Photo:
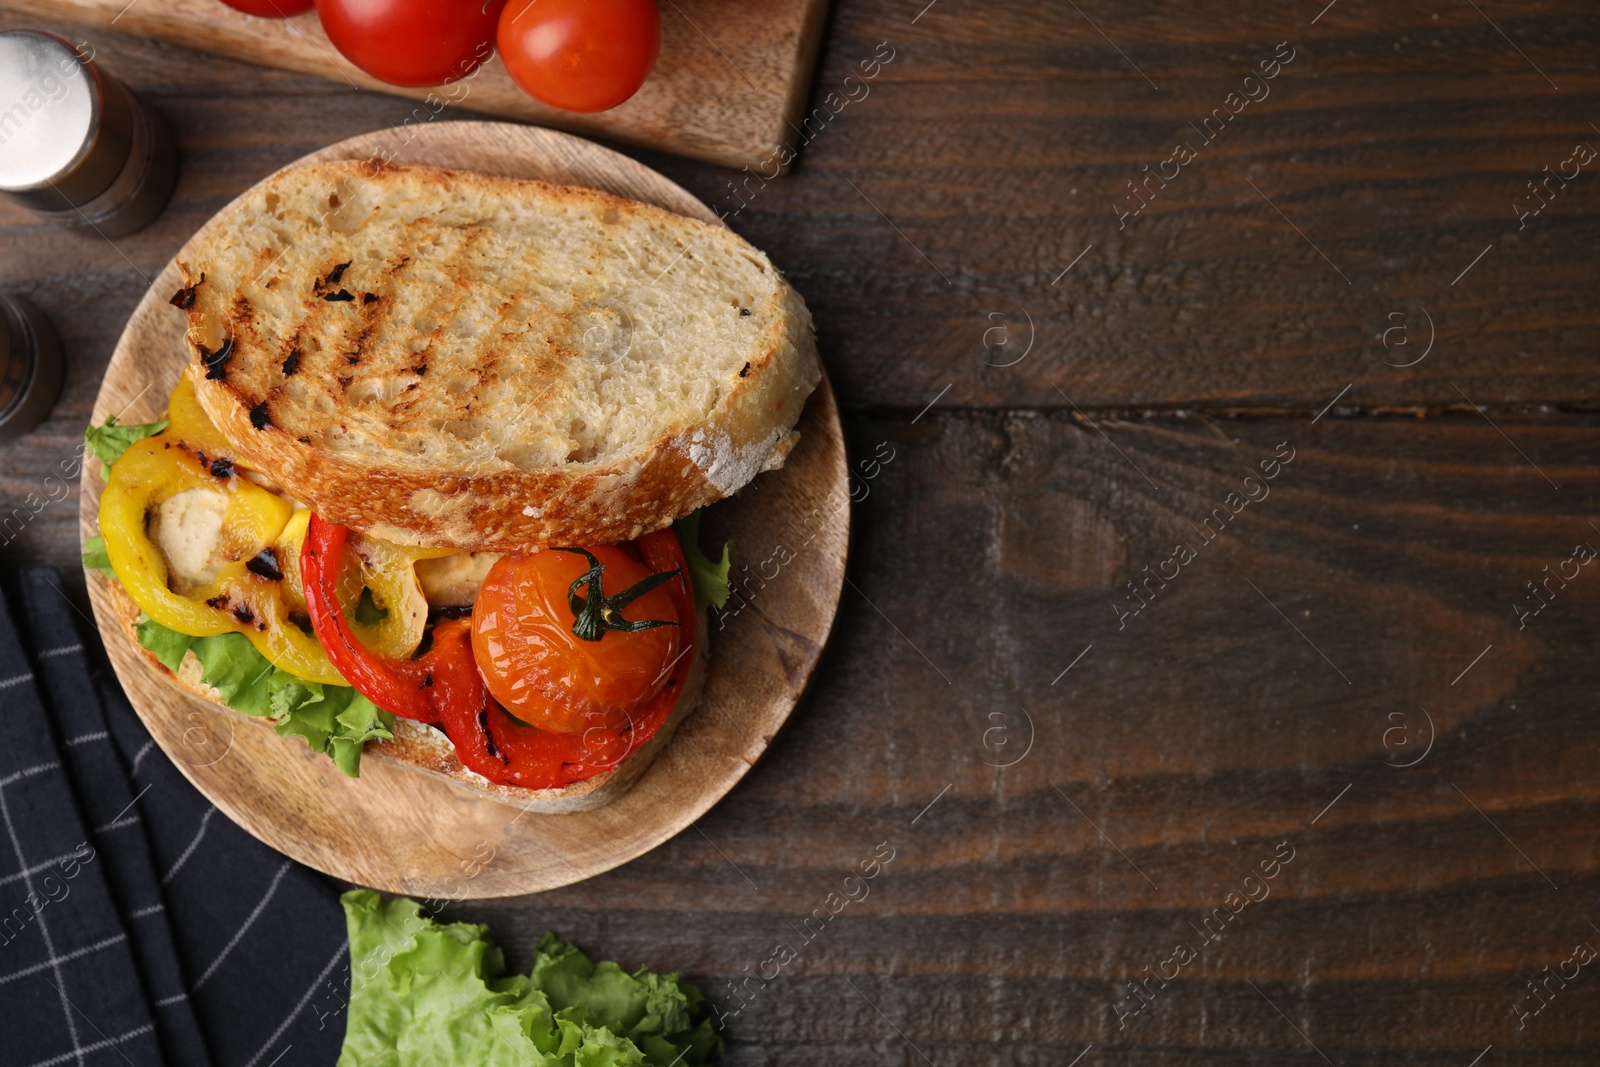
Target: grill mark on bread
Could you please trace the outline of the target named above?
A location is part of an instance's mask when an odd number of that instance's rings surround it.
[[[230,363],[228,387],[234,392],[243,408],[250,408],[251,427],[266,413],[266,398],[270,388],[264,378],[263,369],[252,366],[239,366],[236,357]],[[235,357],[243,350],[267,350],[267,340],[262,328],[264,324],[251,303],[241,296],[236,296],[229,310],[229,343],[234,346]],[[262,411],[261,417],[256,412],[256,408]]]
[[[346,364],[352,366],[359,365],[366,354],[365,348],[368,340],[377,333],[380,326],[387,317],[387,304],[376,307],[372,306],[378,303],[378,296],[369,292],[362,301],[359,309],[361,316],[361,326],[350,352],[346,356]],[[393,292],[394,277],[392,268],[386,265],[380,273],[380,279],[389,283]],[[408,257],[402,257],[402,261]]]
[[[235,348],[235,339],[229,336],[217,350],[209,352],[202,349],[201,354],[202,360],[206,369],[205,377],[210,380],[226,380],[226,365]]]
[[[345,272],[352,264],[354,260],[346,260],[345,262],[337,264],[325,275],[314,280],[313,285],[313,293],[322,294],[333,286],[339,284]]]
[[[439,268],[449,267],[449,275],[453,283],[441,299],[436,299],[427,306],[426,313],[434,324],[426,336],[426,346],[415,356],[424,367],[437,342],[443,338],[446,325],[457,318],[471,294],[471,287],[459,262],[467,241],[467,234],[457,227],[441,228],[419,220],[415,229],[424,230],[435,246],[433,255]],[[454,407],[435,412],[432,420],[441,425],[469,417],[470,400],[466,405],[457,400]],[[481,388],[482,380],[480,375],[477,385]]]
[[[412,258],[409,252],[402,252],[383,271],[381,281],[390,299],[382,301],[374,317],[374,322],[400,321],[404,311],[404,294],[413,288],[410,279]],[[409,332],[401,320],[401,327],[397,333],[400,340],[393,344],[393,359],[389,373],[402,374],[408,371],[419,378],[427,372],[426,357],[432,342],[419,352],[412,352],[407,342]],[[413,421],[413,412],[417,405],[417,398],[408,395],[419,388],[419,381],[411,381],[404,386],[399,394],[388,405],[391,423],[397,425],[407,425]]]
[[[229,334],[235,336],[251,327],[255,319],[255,308],[243,294],[236,294],[229,310],[229,322],[234,328]]]
[[[501,366],[505,356],[505,337],[502,328],[512,301],[496,289],[500,296],[500,303],[493,324],[486,332],[491,338],[488,348],[475,363],[480,391],[488,383],[499,379]],[[471,229],[457,232],[460,245],[456,260],[455,278],[457,291],[464,293],[462,305],[479,294],[468,273],[472,270],[472,259],[492,234],[490,229]],[[465,401],[465,408],[470,410],[471,398]]]
[[[405,340],[396,346],[403,366],[410,365],[410,369],[418,378],[427,373],[427,360],[434,350],[434,344],[445,334],[445,323],[453,312],[451,308],[442,314],[436,298],[429,298],[426,309],[406,309],[398,298],[391,304],[384,304],[384,313],[403,324],[399,334]],[[389,276],[389,284],[395,293],[428,293],[430,284],[412,276],[423,264],[413,264],[410,254],[401,254]],[[412,426],[419,397],[401,396],[390,409],[390,426],[399,427]],[[407,246],[433,245],[437,254],[437,245],[443,238],[443,231],[419,218],[418,224],[408,227],[411,239]],[[408,342],[415,339],[402,316],[426,314],[434,325],[420,338],[423,343],[421,349],[413,350]],[[401,394],[409,394],[420,387],[422,382],[408,382]]]
[[[352,349],[345,354],[345,362],[349,365],[357,365],[361,362],[364,347],[372,332],[372,326],[369,322],[362,327],[355,337]]]
[[[492,324],[487,331],[491,339],[485,352],[474,368],[477,373],[479,389],[501,378],[501,370],[511,347],[521,340],[521,332],[509,335],[505,328],[517,304],[516,298],[501,294],[501,298]],[[470,418],[471,397],[465,400],[461,418]],[[498,460],[498,451],[489,446],[491,454]],[[427,370],[424,363],[419,376]]]
[[[390,426],[402,425],[394,418],[395,400],[389,379],[403,371],[396,361],[405,360],[404,346],[384,333],[405,301],[383,299],[373,293],[373,298],[352,306],[360,313],[354,323],[347,317],[335,320],[341,333],[337,337],[341,359],[335,361],[335,374],[325,391],[334,405],[364,409],[372,416],[383,410]],[[376,270],[368,266],[363,272],[372,284],[385,289],[386,293],[403,292],[400,275],[410,260],[409,254],[401,253]],[[344,334],[354,330],[353,340],[346,342]],[[395,335],[403,338],[404,329]]]
[[[194,303],[197,289],[206,280],[203,271],[198,280],[191,285],[186,285],[181,288],[170,298],[169,303],[173,306],[185,311],[191,309]]]
[[[404,308],[403,294],[426,292],[427,286],[419,280],[415,281],[411,278],[412,257],[406,252],[388,270],[388,283],[390,291],[396,295],[396,300],[383,305],[385,313],[395,316],[401,315]],[[434,325],[421,339],[425,342],[421,349],[412,352],[408,343],[400,343],[404,359],[425,366],[434,342],[441,336],[444,318],[437,313],[437,301],[430,301],[425,311]],[[429,240],[437,240],[437,228],[422,225],[420,219],[418,224],[407,227],[407,247],[415,248]],[[401,334],[405,340],[414,340],[409,329],[402,329]],[[415,317],[422,313],[413,309],[404,313]],[[420,231],[435,233],[431,239]]]
[[[319,276],[313,284],[311,293],[301,303],[299,309],[300,314],[299,335],[308,339],[314,353],[326,356],[330,347],[337,351],[340,339],[329,338],[327,335],[331,324],[339,320],[332,318],[338,309],[318,297],[324,280]],[[326,373],[326,361],[313,358],[313,364],[308,370],[313,380]]]

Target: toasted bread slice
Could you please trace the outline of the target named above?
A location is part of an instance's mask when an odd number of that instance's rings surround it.
[[[187,311],[198,399],[247,465],[267,473],[286,492],[328,519],[396,543],[507,551],[548,543],[616,543],[642,535],[737,490],[759,472],[780,466],[796,439],[794,424],[821,374],[808,309],[765,256],[731,231],[598,191],[439,169],[338,162],[287,168],[249,191],[183,265],[187,285],[173,300]]]
[[[368,742],[363,754],[363,768],[373,759],[391,761],[417,773],[445,779],[478,796],[535,813],[560,814],[596,809],[623,795],[642,775],[700,701],[708,658],[706,621],[702,612],[697,625],[693,660],[670,716],[653,737],[612,768],[586,780],[559,789],[533,790],[491,783],[462,764],[451,741],[437,728],[397,717],[393,740]],[[135,628],[141,616],[140,609],[119,585],[113,593],[125,637],[154,669],[187,693],[217,706],[222,712],[271,729],[271,719],[239,714],[226,706],[215,689],[202,681],[201,665],[193,652],[187,652],[176,673],[168,670],[154,655],[138,643]],[[285,744],[300,744],[299,740],[285,738]]]

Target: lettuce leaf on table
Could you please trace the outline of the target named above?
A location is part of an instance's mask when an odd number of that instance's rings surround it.
[[[328,755],[344,774],[357,778],[362,747],[368,740],[392,738],[393,717],[352,688],[305,681],[271,664],[242,633],[231,633],[197,638],[179,633],[146,618],[136,626],[137,640],[170,670],[176,672],[186,653],[192,650],[202,666],[202,681],[217,689],[227,706],[247,715],[271,717],[280,736],[302,736],[313,751]]]
[[[595,964],[578,949],[547,934],[536,950],[530,975],[507,975],[503,953],[486,939],[486,926],[462,923],[440,924],[422,916],[417,902],[404,898],[386,900],[370,890],[353,890],[343,894],[350,942],[352,980],[345,1043],[337,1067],[417,1067],[436,1064],[471,1064],[486,1067],[670,1067],[707,1065],[723,1048],[708,1019],[690,1024],[704,1000],[698,989],[672,974],[658,975],[644,969],[629,974],[612,962]]]

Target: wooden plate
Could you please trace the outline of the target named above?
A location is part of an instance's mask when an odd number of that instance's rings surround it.
[[[566,885],[613,868],[657,846],[697,820],[746,773],[787,719],[816,664],[841,596],[848,536],[848,474],[836,404],[825,379],[808,402],[799,426],[803,437],[783,469],[760,476],[747,490],[707,511],[707,536],[734,538],[747,571],[744,607],[711,625],[711,657],[702,702],[630,792],[599,810],[565,815],[529,814],[368,753],[359,779],[349,779],[298,739],[280,738],[270,727],[190,697],[133,647],[117,621],[114,583],[94,570],[87,579],[100,630],[123,686],[155,740],[188,778],[225,814],[266,844],[329,875],[394,892],[455,899],[514,895]],[[639,163],[576,137],[545,130],[490,122],[454,122],[421,129],[407,146],[390,131],[357,137],[314,153],[303,160],[364,159],[389,146],[401,162],[423,163],[602,188],[715,224],[715,215],[683,189]],[[97,425],[110,413],[132,423],[158,418],[186,360],[182,317],[166,303],[181,284],[170,262],[141,300],[117,345],[93,412]],[[85,538],[94,534],[102,479],[98,464],[85,464],[80,524]]]

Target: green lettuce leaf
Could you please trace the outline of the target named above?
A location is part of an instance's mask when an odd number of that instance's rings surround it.
[[[674,528],[684,552],[697,602],[701,607],[712,606],[721,609],[730,597],[729,574],[735,562],[733,541],[724,542],[719,560],[706,555],[700,547],[699,534],[700,520],[703,508],[674,523]]]
[[[235,710],[251,716],[265,716],[272,713],[269,678],[275,669],[245,636],[239,633],[226,633],[218,635],[195,638],[191,646],[202,667],[202,681],[218,690],[224,702]]]
[[[86,429],[85,436],[89,449],[106,466],[113,465],[130,446],[138,441],[163,431],[169,426],[169,420],[164,419],[142,424],[118,425],[115,416],[108,416],[106,422],[100,427],[91,426]]]
[[[82,550],[82,560],[85,568],[98,569],[113,579],[116,577],[109,560],[103,536],[96,535],[84,542]]]
[[[181,634],[146,618],[135,627],[139,643],[154,654],[170,670],[176,671],[186,652],[193,651],[202,666],[202,681],[218,690],[227,706],[247,715],[272,717],[279,735],[303,737],[314,752],[326,754],[345,775],[358,777],[361,751],[368,740],[392,738],[393,717],[352,688],[305,681],[271,664],[243,634],[233,633],[196,638]]]
[[[334,717],[339,729],[330,737],[328,754],[343,773],[351,777],[358,777],[360,756],[367,741],[377,739],[393,739],[394,716],[351,687],[350,697],[344,709]]]
[[[674,974],[657,975],[643,969],[630,975],[613,963],[596,964],[574,947],[548,934],[536,951],[531,975],[507,975],[503,953],[488,941],[486,926],[465,923],[439,924],[423,916],[417,902],[404,898],[386,900],[371,890],[353,890],[342,895],[350,941],[352,981],[346,1035],[338,1067],[408,1067],[437,1064],[548,1067],[699,1067],[721,1052],[723,1044],[706,1019],[691,1027],[690,1017],[704,1001],[698,990]]]
[[[669,1064],[689,1047],[681,1062],[693,1064],[706,1063],[721,1047],[708,1017],[696,1028],[691,1020],[705,1000],[698,987],[679,981],[677,974],[657,975],[644,968],[630,975],[613,962],[595,963],[573,945],[546,933],[535,953],[531,977],[557,1011],[581,1010],[592,1020],[601,1020],[608,1029],[628,1038],[646,1054],[646,1063]]]
[[[275,670],[268,683],[272,713],[279,718],[274,729],[282,736],[302,736],[314,751],[326,753],[343,772],[352,777],[358,777],[360,753],[367,740],[392,738],[393,716],[379,708],[352,687],[325,685],[299,679],[281,670]]]
[[[144,619],[136,625],[136,636],[140,645],[154,654],[167,669],[175,673],[195,639],[172,630],[148,619]]]

